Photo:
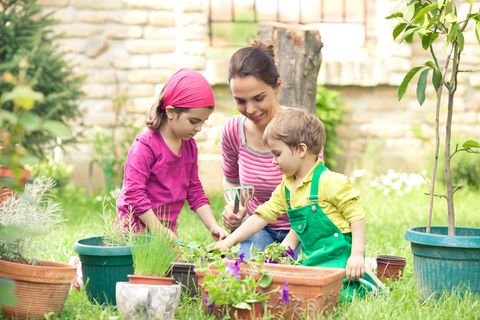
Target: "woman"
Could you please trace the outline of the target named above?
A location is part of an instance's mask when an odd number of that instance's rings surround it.
[[[229,63],[229,85],[240,115],[228,120],[224,126],[221,139],[222,155],[222,167],[224,178],[224,188],[247,186],[253,186],[254,194],[245,207],[241,207],[234,213],[234,204],[230,202],[226,205],[223,215],[223,225],[231,230],[236,229],[242,222],[255,212],[256,207],[268,200],[276,186],[281,182],[282,174],[272,163],[272,156],[268,148],[264,145],[262,140],[264,129],[279,110],[286,107],[279,105],[278,96],[280,92],[281,82],[274,60],[273,46],[269,46],[257,41],[250,46],[240,49],[233,54]],[[262,250],[268,245],[274,242],[282,242],[290,230],[290,226],[287,215],[283,212],[278,220],[270,224],[248,239],[241,243],[239,252],[249,259],[251,247]]]

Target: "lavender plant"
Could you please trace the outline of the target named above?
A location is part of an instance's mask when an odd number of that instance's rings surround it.
[[[10,237],[4,237],[0,238],[0,259],[23,263],[34,263],[33,257],[39,245],[36,236],[45,235],[52,231],[55,226],[63,220],[62,215],[62,209],[58,203],[53,199],[51,192],[55,185],[55,181],[47,177],[39,177],[26,185],[23,193],[17,194],[13,192],[0,203],[0,229],[11,230],[15,229],[16,233],[10,233]]]

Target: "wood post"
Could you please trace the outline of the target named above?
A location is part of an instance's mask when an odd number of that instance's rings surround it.
[[[274,46],[275,60],[282,82],[283,82],[279,100],[282,105],[293,107],[302,107],[306,108],[310,111],[315,113],[316,103],[316,95],[317,79],[322,60],[321,55],[321,49],[323,46],[319,31],[311,27],[305,25],[291,24],[286,24],[275,22],[261,22],[258,26],[258,38],[263,42],[271,42]]]

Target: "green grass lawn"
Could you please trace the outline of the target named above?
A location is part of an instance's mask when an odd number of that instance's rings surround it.
[[[407,264],[403,278],[396,282],[387,282],[388,291],[378,296],[371,296],[364,300],[338,306],[328,319],[468,319],[480,319],[480,297],[468,294],[461,297],[455,294],[445,295],[437,300],[422,301],[417,293],[413,276],[412,256],[408,243],[403,239],[406,229],[411,226],[425,225],[428,199],[421,190],[402,196],[386,196],[381,192],[365,186],[360,188],[362,192],[362,201],[367,213],[366,255],[373,257],[380,254],[400,255],[407,257]],[[50,236],[45,250],[41,252],[41,258],[67,262],[70,256],[75,255],[72,248],[76,240],[91,235],[101,234],[104,226],[99,214],[102,209],[101,198],[89,197],[79,189],[62,191],[59,198],[64,207],[66,222]],[[118,314],[114,308],[108,308],[92,304],[87,300],[85,292],[72,290],[69,295],[63,314],[56,316],[50,315],[46,319],[114,319]],[[457,212],[457,226],[465,226],[480,227],[480,217],[477,206],[480,198],[480,191],[462,191],[456,196]],[[180,218],[179,236],[183,240],[200,242],[211,241],[209,235],[193,212],[185,209]],[[209,319],[202,313],[199,300],[183,297],[181,304],[177,311],[176,319]],[[210,195],[213,209],[219,216],[224,204],[221,194]],[[446,225],[446,214],[442,213],[444,208],[440,206],[435,212],[434,224]]]

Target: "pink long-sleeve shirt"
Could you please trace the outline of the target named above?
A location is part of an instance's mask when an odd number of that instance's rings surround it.
[[[198,176],[198,152],[195,140],[182,141],[181,147],[178,155],[172,152],[165,142],[160,133],[156,131],[148,130],[138,136],[130,148],[125,165],[123,185],[122,189],[117,200],[117,208],[119,216],[124,222],[132,212],[132,222],[137,232],[146,228],[138,217],[150,209],[152,209],[160,220],[166,223],[169,228],[175,231],[177,227],[177,220],[186,199],[190,207],[194,211],[209,202]]]

